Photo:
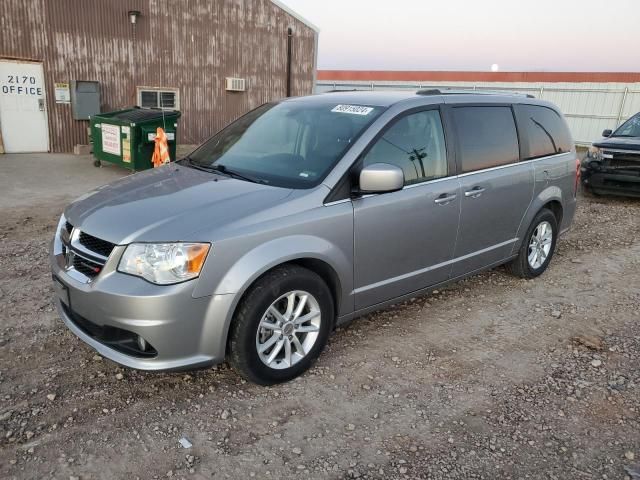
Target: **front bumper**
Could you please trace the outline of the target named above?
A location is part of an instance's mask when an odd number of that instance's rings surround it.
[[[614,150],[603,151],[604,158],[600,159],[587,157],[583,160],[581,168],[581,180],[584,187],[597,194],[605,194],[640,197],[640,153]]]
[[[640,197],[640,174],[632,174],[610,171],[591,171],[585,170],[582,174],[582,183],[584,187],[599,194],[606,194],[637,197]]]
[[[51,246],[50,261],[56,294],[55,301],[58,312],[69,329],[103,356],[128,367],[144,370],[176,370],[198,368],[224,361],[226,340],[235,295],[218,295],[194,298],[193,293],[197,280],[166,286],[155,285],[137,277],[117,272],[116,268],[125,247],[116,247],[99,275],[92,279],[84,278],[76,272],[67,269],[57,234]],[[138,336],[142,337],[148,346],[144,351],[135,347]]]

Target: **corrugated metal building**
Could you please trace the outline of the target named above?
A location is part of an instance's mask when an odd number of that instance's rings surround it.
[[[503,90],[530,94],[557,104],[565,114],[577,145],[585,146],[598,139],[604,129],[614,128],[640,110],[640,73],[574,72],[484,72],[462,71],[357,71],[325,70],[319,72],[315,91],[320,92],[336,89],[359,89],[376,90],[442,88],[466,88],[480,90]]]
[[[28,122],[20,112],[28,108],[43,111],[46,139],[31,144],[55,152],[71,151],[76,144],[87,144],[87,121],[73,119],[73,81],[98,81],[100,87],[102,112],[133,105],[174,107],[182,111],[179,139],[181,143],[199,143],[232,120],[261,103],[286,96],[288,81],[291,96],[312,93],[315,77],[318,30],[279,2],[270,0],[1,0],[0,5],[0,118],[5,150],[11,151],[9,135],[19,135],[15,128],[15,122]],[[227,76],[245,79],[245,92],[226,90]],[[32,135],[38,134],[38,121],[32,120]]]

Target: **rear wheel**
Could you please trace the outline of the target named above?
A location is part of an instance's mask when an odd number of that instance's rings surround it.
[[[507,270],[514,275],[524,278],[533,278],[538,276],[546,270],[555,250],[558,229],[557,220],[554,214],[549,209],[542,209],[536,216],[532,222],[525,236],[517,257],[506,266]]]
[[[256,383],[267,385],[288,381],[296,377],[308,369],[324,348],[334,320],[333,298],[324,281],[315,273],[295,265],[286,265],[275,269],[261,278],[250,288],[237,309],[231,329],[229,343],[230,351],[229,362],[242,376]]]

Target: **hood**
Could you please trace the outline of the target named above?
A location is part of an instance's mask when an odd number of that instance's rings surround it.
[[[592,144],[599,148],[605,149],[610,148],[608,149],[634,150],[640,151],[640,137],[606,137],[601,140]]]
[[[66,208],[65,216],[71,224],[96,237],[117,244],[125,244],[135,241],[196,241],[209,239],[191,238],[189,234],[203,229],[203,217],[214,218],[216,225],[223,225],[236,219],[276,205],[290,194],[292,190],[248,182],[173,164],[172,165],[135,174],[99,188],[82,196]]]

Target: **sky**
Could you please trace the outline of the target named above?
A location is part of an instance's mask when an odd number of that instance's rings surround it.
[[[640,71],[640,0],[438,0],[280,0],[320,29],[318,60],[318,69],[371,70],[473,70],[488,71],[495,63],[501,71]]]

